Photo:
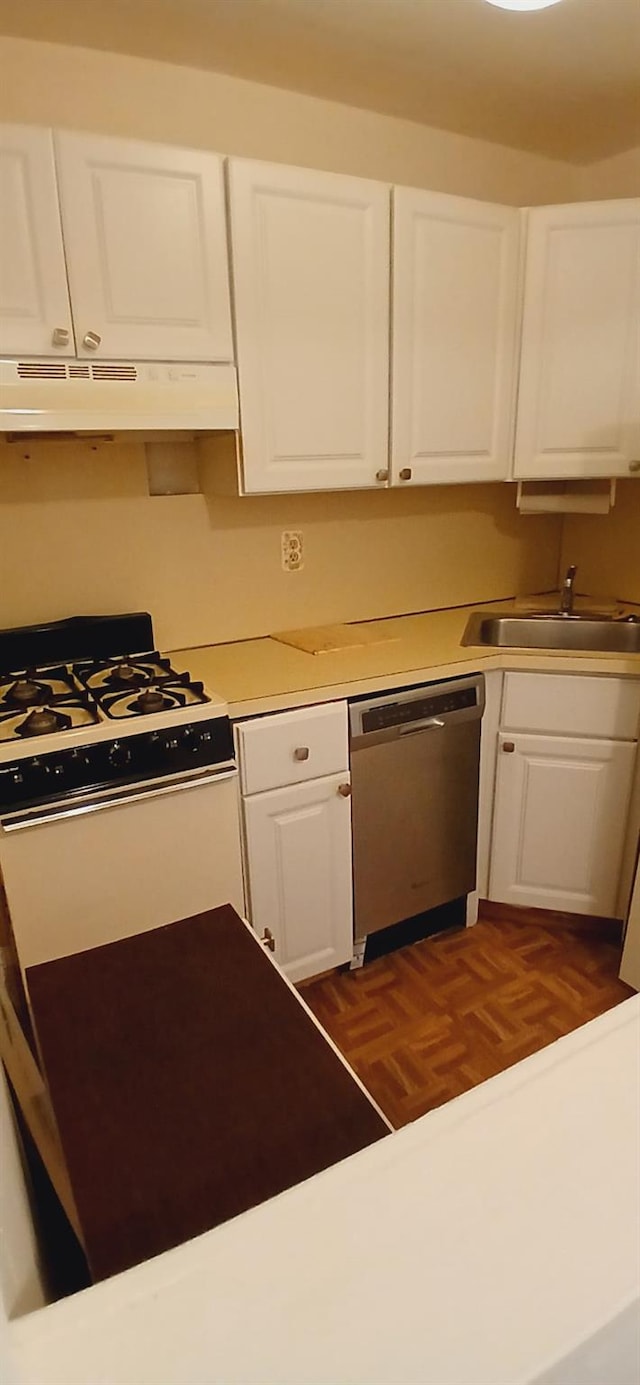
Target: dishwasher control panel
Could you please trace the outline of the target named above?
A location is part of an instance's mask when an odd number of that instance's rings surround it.
[[[420,721],[469,708],[475,708],[478,704],[477,690],[475,686],[446,693],[440,693],[434,696],[416,698],[406,702],[386,703],[365,712],[362,717],[362,732],[382,730],[397,725],[405,725],[416,720]]]
[[[450,722],[480,718],[484,709],[484,680],[482,674],[465,678],[389,692],[376,697],[351,701],[349,707],[351,739],[387,732],[401,733],[411,726],[424,724],[445,725]]]

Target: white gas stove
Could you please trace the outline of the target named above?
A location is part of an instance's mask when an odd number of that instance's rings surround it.
[[[120,616],[76,617],[61,622],[0,632],[0,866],[22,967],[230,902],[243,912],[236,776],[232,733],[225,703],[155,650],[151,618],[146,612]]]
[[[97,806],[123,785],[153,786],[177,776],[233,766],[233,742],[225,704],[186,673],[178,672],[153,648],[151,617],[142,614],[124,617],[78,618],[48,626],[0,632],[0,821],[5,830],[31,820],[43,809]],[[45,660],[54,651],[63,658],[59,664]],[[134,653],[123,648],[123,639],[133,642]],[[97,657],[86,657],[86,650],[100,651]]]

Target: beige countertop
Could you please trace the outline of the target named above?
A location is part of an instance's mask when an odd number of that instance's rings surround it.
[[[357,695],[481,670],[500,669],[596,673],[640,677],[640,655],[612,655],[467,647],[462,649],[460,642],[470,613],[478,609],[510,609],[512,602],[489,602],[478,605],[403,616],[363,624],[383,637],[386,642],[315,655],[293,648],[270,637],[171,651],[172,659],[227,702],[232,718]]]

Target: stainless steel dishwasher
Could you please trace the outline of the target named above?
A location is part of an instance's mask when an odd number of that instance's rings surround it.
[[[351,702],[349,707],[351,764],[354,883],[354,934],[356,940],[472,892],[475,888],[481,719],[484,708],[484,677],[477,675]]]

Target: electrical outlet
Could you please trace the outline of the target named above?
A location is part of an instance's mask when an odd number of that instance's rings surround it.
[[[301,531],[282,531],[281,540],[281,554],[283,571],[301,571],[304,565],[303,556],[303,537]]]

